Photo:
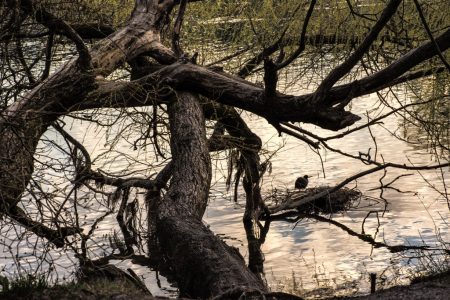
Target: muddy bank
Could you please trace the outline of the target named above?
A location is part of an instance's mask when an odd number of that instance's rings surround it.
[[[328,299],[346,299],[350,300],[363,299],[367,300],[382,299],[393,299],[400,300],[421,299],[445,300],[450,299],[450,271],[438,275],[429,277],[405,286],[397,286],[384,290],[377,291],[376,293],[366,296],[330,298]]]
[[[0,299],[21,299],[25,300],[40,299],[94,300],[99,299],[143,299],[147,300],[160,299],[169,299],[164,297],[155,297],[124,278],[116,278],[112,281],[111,278],[97,278],[86,282],[50,287],[43,289],[37,289],[23,290],[4,294],[0,293]],[[363,299],[367,300],[382,299],[409,300],[422,299],[445,300],[450,299],[450,271],[443,274],[426,278],[406,286],[397,286],[384,290],[377,291],[376,293],[370,295],[354,297],[344,297],[322,298],[329,300],[352,300]],[[265,299],[278,299],[275,292],[269,297]],[[284,293],[281,299],[288,299]],[[258,299],[258,297],[249,297],[252,299]],[[293,296],[293,299],[300,299]],[[313,299],[322,299],[316,297]]]

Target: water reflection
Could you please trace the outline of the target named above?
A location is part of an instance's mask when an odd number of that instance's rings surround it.
[[[374,237],[377,242],[384,242],[390,245],[405,245],[439,247],[446,247],[439,240],[450,241],[449,223],[450,215],[446,199],[434,189],[444,190],[450,183],[449,168],[441,171],[435,170],[417,172],[389,169],[386,174],[382,172],[371,174],[348,186],[357,187],[367,197],[357,209],[333,215],[332,220],[340,223],[357,233],[363,233]],[[261,248],[264,255],[264,268],[267,281],[275,288],[280,280],[292,281],[293,274],[306,290],[318,287],[317,269],[320,269],[320,277],[333,285],[346,281],[358,280],[364,277],[367,271],[385,275],[394,260],[397,265],[406,265],[409,259],[399,260],[397,258],[412,256],[407,253],[402,256],[392,254],[387,248],[377,248],[332,224],[309,219],[305,219],[295,225],[284,222],[273,222]],[[271,160],[273,173],[264,177],[262,189],[263,195],[267,195],[275,188],[282,190],[292,188],[296,178],[304,174],[315,174],[310,180],[310,186],[333,186],[346,178],[368,168],[362,162],[358,162],[329,151],[321,150],[320,157],[306,145],[290,137],[278,137],[274,129],[265,120],[249,115],[247,119],[251,128],[263,139],[264,147],[270,151],[278,151]],[[353,154],[366,153],[371,147],[374,160],[374,149],[378,149],[376,159],[406,164],[423,165],[436,163],[435,156],[431,155],[422,147],[416,147],[396,138],[390,131],[398,128],[399,118],[394,115],[384,120],[383,126],[376,126],[371,129],[376,139],[376,145],[367,129],[352,133],[343,139],[330,142],[334,148],[343,149]],[[231,196],[226,193],[225,187],[219,180],[215,188],[218,192],[209,207],[205,219],[215,232],[235,237],[239,240],[246,240],[241,228],[242,208],[230,202]],[[351,110],[357,113],[362,114],[377,107],[378,98],[374,95],[355,100]],[[244,244],[230,242],[241,250],[249,260],[253,255]],[[319,135],[326,135],[325,131],[310,125],[303,125],[303,127]],[[385,213],[371,214],[366,218],[363,232],[361,223],[371,210],[385,211]],[[369,287],[368,282],[360,284],[360,288],[367,291]],[[357,126],[364,124],[365,120],[361,120]],[[391,187],[385,186],[395,180]],[[218,164],[219,169],[227,166]],[[402,274],[410,272],[405,269]]]
[[[449,221],[450,215],[446,200],[437,190],[443,190],[450,185],[449,169],[424,171],[419,173],[396,170],[371,174],[348,186],[358,188],[365,196],[357,208],[331,215],[331,220],[305,215],[294,222],[274,221],[261,224],[242,224],[245,200],[244,191],[239,189],[238,203],[233,202],[233,194],[227,190],[225,179],[228,167],[225,153],[215,155],[215,176],[209,204],[204,221],[229,244],[238,248],[248,261],[251,269],[265,277],[270,285],[277,289],[277,282],[294,279],[306,290],[360,279],[367,272],[383,273],[398,256],[392,255],[392,248],[382,247],[378,244],[442,247],[440,240],[450,241]],[[366,164],[323,149],[319,151],[320,156],[306,144],[290,137],[279,137],[276,131],[264,120],[251,115],[245,115],[249,125],[263,140],[265,151],[263,158],[271,160],[272,172],[263,178],[262,192],[264,197],[272,193],[275,188],[282,191],[293,188],[296,177],[306,174],[313,175],[310,179],[310,186],[333,186],[346,178],[367,168]],[[133,146],[123,140],[112,143],[110,138],[116,135],[101,128],[92,127],[83,122],[66,119],[72,135],[82,141],[94,159],[95,166],[109,172],[120,172],[124,169],[134,174],[148,177],[159,170],[155,165],[163,165],[146,149],[133,150]],[[370,132],[366,129],[352,133],[344,138],[331,141],[330,146],[344,149],[354,155],[371,151],[372,159],[424,165],[434,163],[437,155],[429,154],[423,143],[409,144],[392,134],[402,121],[398,116],[392,115],[382,125],[371,128],[376,141],[370,138]],[[138,275],[144,275],[145,280],[154,295],[165,294],[164,290],[174,291],[162,275],[129,259],[118,264],[124,268],[132,267]],[[115,219],[111,216],[99,224],[92,243],[96,255],[102,256],[110,249],[104,238],[117,227]],[[378,99],[373,95],[354,100],[351,110],[361,115],[378,107]],[[71,176],[61,176],[59,172],[48,168],[42,171],[42,176],[54,183],[58,183],[59,192],[64,191],[64,184]],[[69,256],[58,258],[57,266],[59,274],[69,274],[75,259]],[[19,259],[27,256],[29,265],[37,264],[32,252],[38,251],[26,245],[13,245],[21,248]],[[301,125],[306,129],[320,135],[328,135],[326,131],[311,125]],[[404,137],[413,135],[415,127],[408,123],[403,123]],[[62,142],[56,132],[49,130],[44,137],[51,141]],[[62,154],[55,150],[45,153],[44,159],[60,159]],[[104,211],[91,212],[86,222],[94,220],[103,215]],[[12,269],[11,257],[4,256],[0,263]],[[406,265],[408,260],[395,261],[400,266]],[[108,151],[111,144],[116,148],[114,152]],[[299,86],[291,86],[292,90],[299,90]],[[357,125],[363,125],[366,120],[361,120]],[[385,187],[394,180],[389,189]],[[45,138],[39,146],[44,146]],[[134,169],[129,169],[131,161]],[[362,289],[369,287],[361,284]]]

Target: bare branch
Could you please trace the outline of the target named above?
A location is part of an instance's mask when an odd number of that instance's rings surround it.
[[[438,55],[442,62],[449,72],[450,72],[450,64],[447,62],[440,49],[439,46],[434,38],[426,20],[421,7],[418,1],[419,0],[414,0],[415,5],[419,14],[421,21],[430,39],[433,44]]]
[[[430,251],[443,250],[429,247],[425,245],[421,246],[407,245],[389,245],[386,243],[376,241],[375,238],[370,235],[362,233],[358,233],[347,226],[337,221],[319,215],[313,214],[304,213],[296,212],[286,212],[281,214],[266,217],[262,218],[273,221],[280,220],[287,220],[292,217],[297,217],[292,221],[297,223],[300,218],[307,218],[314,219],[320,222],[325,222],[333,225],[343,230],[349,234],[349,235],[354,236],[365,242],[369,243],[376,248],[386,248],[392,253],[396,253],[409,250],[426,250]]]
[[[420,46],[411,50],[393,62],[388,66],[377,72],[361,79],[353,82],[349,84],[345,84],[332,88],[327,96],[327,105],[333,105],[341,101],[353,88],[354,90],[354,97],[356,97],[372,93],[393,85],[396,84],[407,81],[409,79],[408,75],[401,77],[404,73],[438,54],[432,42],[427,42]],[[441,51],[445,51],[450,48],[450,29],[448,29],[436,38],[436,42],[441,50]],[[413,73],[412,79],[421,77],[420,73]],[[422,75],[431,74],[427,72]]]
[[[325,191],[309,196],[300,199],[292,202],[286,202],[278,206],[269,209],[272,214],[279,212],[283,210],[295,208],[301,205],[308,203],[325,196],[338,190],[346,185],[351,182],[357,179],[365,176],[369,174],[383,170],[387,168],[395,168],[407,170],[427,170],[438,169],[450,166],[450,163],[446,163],[442,164],[426,166],[410,166],[391,163],[385,163],[359,173],[352,176],[346,179],[335,186]]]
[[[181,49],[180,40],[180,33],[183,20],[188,0],[181,0],[178,15],[175,22],[172,35],[172,49],[178,57],[182,55],[183,54],[183,50]]]
[[[82,39],[74,29],[67,23],[63,20],[58,18],[52,14],[41,7],[38,8],[35,3],[31,0],[21,0],[21,8],[28,14],[33,16],[36,20],[38,22],[50,29],[50,31],[62,33],[63,34],[72,41],[73,41],[76,46],[77,50],[79,54],[78,62],[80,66],[83,70],[92,69],[90,53]]]
[[[304,20],[298,47],[286,60],[279,64],[277,64],[277,69],[281,69],[287,66],[291,63],[304,51],[306,44],[307,31],[308,25],[315,7],[317,1],[316,0],[312,0]]]
[[[12,219],[20,224],[25,228],[38,236],[46,239],[57,247],[60,248],[65,245],[65,238],[82,232],[80,228],[72,227],[60,227],[56,229],[53,229],[47,226],[42,223],[35,221],[28,216],[26,212],[15,204],[8,207],[6,200],[2,198],[1,209],[1,213],[5,214]]]
[[[372,44],[377,38],[379,34],[389,20],[395,13],[402,0],[390,0],[383,11],[379,19],[372,27],[368,34],[352,55],[348,58],[341,64],[330,72],[328,76],[323,80],[317,89],[315,93],[317,97],[316,101],[320,102],[324,101],[325,96],[329,92],[333,85],[352,69],[368,50]]]

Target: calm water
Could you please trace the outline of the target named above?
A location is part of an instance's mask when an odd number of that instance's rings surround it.
[[[282,287],[286,278],[291,282],[294,275],[297,284],[302,284],[305,289],[334,286],[344,281],[363,280],[358,286],[363,291],[369,287],[364,282],[367,272],[390,274],[386,270],[395,258],[396,266],[405,265],[407,260],[399,260],[385,249],[375,249],[369,244],[349,235],[333,225],[305,220],[295,225],[287,222],[273,222],[262,249],[265,255],[265,268],[267,281],[274,287]],[[403,191],[413,191],[409,193],[401,193],[388,189],[382,195],[388,201],[387,212],[379,217],[380,227],[374,213],[367,219],[364,226],[365,232],[373,236],[378,230],[377,239],[391,245],[399,244],[410,245],[435,245],[437,241],[437,233],[445,242],[450,240],[448,220],[450,216],[447,202],[426,183],[424,178],[442,189],[442,177],[439,171],[415,172],[406,172],[402,170],[389,170],[382,182],[387,183],[402,174],[414,174],[400,179],[394,186]],[[306,174],[313,175],[309,186],[334,185],[350,176],[367,169],[366,165],[327,151],[321,151],[325,172],[323,174],[320,157],[305,144],[290,137],[278,137],[273,128],[264,120],[249,117],[252,127],[269,149],[276,149],[281,145],[285,145],[272,160],[273,166],[272,174],[264,178],[263,191],[267,194],[274,188],[280,189],[293,188],[296,177]],[[245,241],[245,234],[240,223],[243,209],[231,202],[231,194],[228,198],[221,196],[224,189],[224,182],[218,181],[215,201],[211,202],[205,218],[215,232],[223,234],[230,238],[229,243],[240,247],[241,253],[246,254]],[[374,127],[373,132],[377,139],[378,153],[383,155],[385,161],[407,163],[410,159],[415,165],[435,163],[425,149],[417,149],[397,139],[380,127]],[[347,186],[356,187],[366,195],[380,200],[361,200],[361,208],[346,213],[333,215],[333,219],[361,233],[361,222],[370,210],[384,209],[384,202],[379,199],[380,190],[369,191],[380,186],[379,180],[384,172],[377,172]],[[359,152],[367,153],[368,148],[375,148],[367,129],[352,134],[341,140],[335,141],[332,145],[355,155]],[[376,96],[357,99],[354,104],[353,111],[364,113],[376,104],[377,100]],[[385,127],[393,130],[399,126],[399,120],[396,116],[385,121]],[[444,171],[446,186],[450,184],[449,168]],[[313,126],[304,126],[315,133],[323,131]]]
[[[333,278],[357,279],[365,272],[383,272],[390,263],[391,256],[385,249],[372,249],[371,245],[350,236],[332,225],[305,220],[296,225],[279,222],[272,223],[267,239],[262,248],[266,258],[265,267],[270,283],[281,277],[291,277],[294,272],[306,286],[317,285],[314,271],[322,275],[320,279],[326,281]],[[447,203],[428,187],[420,176],[413,176],[400,181],[397,186],[404,190],[418,191],[418,195],[385,191],[384,196],[389,202],[388,210],[380,220],[378,240],[385,241],[389,244],[435,244],[437,231],[441,234],[444,240],[448,240],[448,225],[443,220],[449,220]],[[285,148],[290,150],[282,151],[273,161],[273,174],[265,180],[264,189],[268,194],[272,188],[292,188],[296,177],[303,174],[317,174],[310,181],[310,185],[334,185],[352,174],[362,171],[365,166],[351,161],[331,153],[324,154],[324,162],[327,178],[323,178],[319,158],[307,147],[291,139],[287,139]],[[217,197],[208,210],[206,220],[215,231],[237,238],[245,242],[245,237],[239,223],[242,211],[230,202]],[[360,209],[343,214],[335,214],[332,218],[361,233],[361,222],[369,210],[382,209],[385,204],[372,202],[370,208]],[[389,144],[387,136],[385,141],[377,140],[386,147],[386,158],[405,160],[405,155],[412,156],[418,155],[415,151],[400,143]],[[378,179],[382,174],[378,173],[359,180],[356,186],[367,195],[379,197],[379,191],[368,192],[369,189],[379,186]],[[344,144],[356,154],[358,148],[362,150],[368,139],[361,134],[355,134],[354,138]],[[377,220],[373,214],[365,223],[366,233],[374,234],[377,229]],[[390,171],[384,182],[388,182],[402,172]],[[427,172],[422,175],[430,179],[436,179],[440,176],[434,172]],[[260,125],[259,132],[264,133],[265,122],[256,122]],[[430,163],[423,157],[415,163]],[[278,138],[262,134],[261,136],[278,140]],[[241,246],[242,253],[246,253],[246,248]],[[361,206],[369,204],[362,201]]]
[[[265,256],[265,272],[268,283],[275,289],[283,288],[288,291],[292,282],[306,290],[322,287],[334,287],[344,282],[357,281],[360,291],[367,291],[366,272],[389,275],[401,266],[401,272],[407,274],[409,269],[406,258],[391,254],[385,249],[377,249],[332,225],[305,219],[297,224],[282,222],[273,222],[262,249]],[[383,196],[388,202],[386,214],[379,216],[379,223],[374,213],[366,220],[364,228],[367,234],[377,235],[377,240],[388,244],[433,245],[439,244],[438,237],[450,242],[450,232],[448,222],[450,215],[445,198],[438,194],[425,180],[435,185],[438,190],[444,189],[440,171],[408,172],[390,169],[382,182],[387,183],[399,175],[407,173],[412,175],[399,179],[393,186],[409,193],[400,193],[391,189],[384,190]],[[271,159],[273,172],[264,176],[263,195],[269,195],[274,188],[281,190],[293,188],[295,179],[305,174],[311,175],[310,186],[334,185],[350,176],[367,169],[366,165],[325,150],[320,150],[321,158],[304,143],[289,137],[278,137],[277,133],[265,120],[249,115],[245,115],[251,128],[262,138],[265,150],[269,152],[277,150],[277,154]],[[224,175],[227,169],[227,162],[224,154],[215,154],[214,159],[215,173],[210,201],[204,220],[214,232],[220,235],[230,244],[239,248],[244,257],[248,257],[245,234],[241,221],[243,213],[244,195],[241,189],[239,204],[232,202],[232,194],[226,190]],[[382,153],[384,160],[400,163],[429,164],[436,163],[425,147],[412,146],[397,139],[379,125],[372,129],[376,137],[379,161]],[[111,171],[117,171],[125,168],[129,171],[128,163],[136,159],[138,163],[133,168],[136,176],[148,176],[158,170],[148,168],[155,158],[144,150],[136,150],[128,143],[120,139],[115,148],[117,152],[99,157],[94,166]],[[345,213],[336,214],[331,217],[360,233],[362,220],[370,210],[383,210],[385,203],[379,198],[380,190],[370,190],[379,187],[379,180],[384,172],[378,172],[348,185],[348,187],[356,187],[366,195],[375,198],[362,200],[361,207]],[[78,121],[66,120],[71,126],[69,131],[83,142],[94,158],[103,153],[112,137],[105,131]],[[329,143],[334,146],[355,155],[375,147],[367,129]],[[156,273],[125,260],[120,266],[133,268],[138,275],[142,275],[154,294],[165,294],[173,290],[164,278],[160,277],[162,289],[156,286]],[[352,104],[352,110],[361,115],[377,106],[378,99],[374,96],[358,98]],[[68,256],[60,256],[56,267],[61,277],[69,276],[73,260]],[[100,241],[104,234],[110,234],[115,222],[112,217],[101,222],[96,235]],[[395,131],[401,123],[400,117],[392,116],[383,122],[385,127]],[[66,181],[56,171],[42,170],[43,174],[53,182]],[[0,264],[7,269],[11,269],[13,264],[8,259],[8,252],[4,249]],[[26,250],[19,247],[23,259],[27,261],[31,269],[36,263]],[[309,131],[326,136],[326,132],[313,126],[305,126]],[[62,140],[50,130],[45,137],[50,140]],[[449,168],[444,170],[445,185],[450,186]],[[56,151],[48,152],[48,160],[62,155]],[[102,212],[90,214],[87,219],[98,217]],[[298,88],[291,86],[293,93]],[[418,261],[412,261],[413,267]]]

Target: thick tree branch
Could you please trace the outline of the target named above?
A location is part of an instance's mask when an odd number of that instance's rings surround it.
[[[429,27],[424,15],[421,7],[418,1],[419,0],[414,0],[415,5],[420,17],[422,23],[430,39],[433,44],[438,55],[442,62],[449,72],[450,72],[450,65],[446,60],[441,51]]]
[[[196,65],[178,63],[161,69],[152,74],[130,83],[122,82],[115,83],[99,82],[99,88],[94,92],[83,102],[73,109],[94,108],[103,106],[112,107],[147,105],[161,98],[158,93],[150,94],[146,91],[156,91],[162,88],[155,88],[155,85],[162,86],[160,80],[164,79],[165,83],[174,88],[186,89],[199,92],[209,98],[227,105],[233,106],[247,110],[269,119],[274,119],[280,121],[294,121],[309,122],[333,130],[341,129],[356,122],[360,118],[336,108],[318,106],[308,101],[312,94],[297,96],[284,95],[279,93],[271,99],[271,107],[269,111],[264,95],[265,91],[261,88],[241,79],[220,72],[216,72]],[[412,50],[382,70],[352,83],[334,87],[329,93],[327,106],[334,105],[347,99],[350,92],[356,97],[371,93],[390,86],[443,71],[441,68],[418,71],[402,76],[408,70],[436,55],[433,45],[429,42]],[[446,50],[450,47],[450,29],[436,39],[441,49]],[[110,95],[116,99],[123,99],[124,102],[105,103],[104,99],[110,99]]]
[[[404,80],[406,81],[407,77],[404,77],[401,81],[397,81],[397,79],[406,72],[436,55],[437,55],[436,49],[432,42],[428,42],[410,51],[383,69],[375,73],[361,79],[348,84],[341,85],[331,89],[327,97],[327,105],[333,105],[338,103],[353,90],[354,97],[356,97],[372,93],[382,89],[399,83]],[[448,29],[435,39],[441,51],[447,51],[450,47],[450,29]],[[417,79],[420,73],[416,73]]]
[[[65,245],[65,238],[77,234],[79,234],[83,231],[79,228],[73,227],[60,227],[56,229],[52,229],[44,224],[31,219],[23,209],[14,204],[10,207],[7,203],[7,200],[3,198],[1,202],[0,213],[6,215],[13,220],[20,224],[25,228],[40,237],[46,239],[57,247],[60,248]]]
[[[92,180],[98,184],[114,186],[120,188],[131,188],[129,187],[143,188],[149,190],[158,190],[164,187],[164,185],[161,186],[157,181],[151,180],[147,178],[136,177],[122,178],[118,178],[110,176],[105,175],[98,171],[86,170],[82,173],[78,174],[77,178],[84,180]]]
[[[335,130],[343,128],[353,123],[360,118],[348,112],[330,107],[324,107],[320,110],[312,105],[307,96],[294,96],[284,95],[279,93],[275,96],[271,98],[270,111],[267,104],[264,89],[238,78],[222,73],[217,73],[200,66],[187,63],[176,63],[162,68],[156,72],[143,78],[139,79],[139,83],[134,81],[133,85],[140,84],[140,85],[162,83],[179,90],[189,90],[197,92],[211,99],[230,106],[234,106],[240,108],[253,112],[270,120],[283,121],[298,121],[314,123],[324,128]]]
[[[386,24],[395,13],[402,0],[390,0],[383,11],[379,19],[372,27],[368,34],[352,55],[348,58],[341,64],[330,72],[328,76],[323,80],[317,89],[315,94],[318,98],[315,100],[321,103],[324,99],[326,94],[329,92],[333,85],[352,69],[368,50],[372,44],[377,38],[379,34]]]

